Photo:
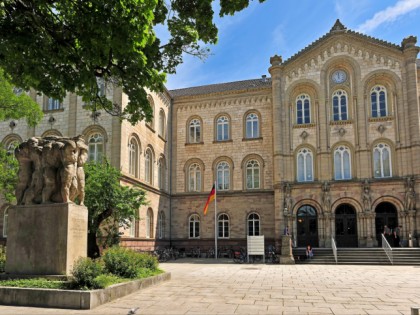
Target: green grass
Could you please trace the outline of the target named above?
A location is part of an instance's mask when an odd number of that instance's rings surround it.
[[[64,281],[57,281],[49,280],[41,278],[36,278],[32,279],[24,279],[4,280],[0,281],[0,286],[14,287],[27,288],[38,288],[59,289],[65,289],[67,285],[68,282]]]

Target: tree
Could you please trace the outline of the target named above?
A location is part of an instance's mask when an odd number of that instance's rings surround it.
[[[119,241],[119,235],[120,228],[129,228],[134,219],[138,219],[138,210],[140,206],[146,204],[145,192],[137,188],[128,187],[120,185],[121,172],[106,161],[103,163],[87,163],[84,168],[86,177],[85,200],[85,204],[88,209],[88,256],[94,258],[100,255],[98,239],[104,240],[103,245],[107,246],[112,245]]]
[[[15,195],[14,193],[18,178],[18,171],[19,167],[18,162],[14,155],[13,151],[7,150],[0,144],[0,193],[4,198],[7,203],[12,203],[15,199]]]
[[[25,93],[20,89],[16,88],[9,82],[10,80],[4,72],[0,67],[0,121],[11,119],[19,119],[25,117],[27,121],[30,126],[34,126],[39,123],[43,116],[43,113],[39,105],[34,101]]]
[[[25,89],[30,87],[51,97],[62,100],[68,92],[74,92],[82,96],[83,100],[89,103],[92,110],[101,108],[112,114],[127,119],[133,124],[145,118],[151,121],[153,112],[147,100],[146,88],[159,93],[164,90],[165,73],[175,73],[177,65],[182,63],[183,53],[204,57],[209,51],[201,45],[216,44],[218,30],[213,21],[214,12],[212,5],[215,0],[79,0],[4,0],[0,4],[0,65],[12,79],[12,83]],[[110,101],[101,92],[102,84],[109,84],[121,87],[124,93],[128,94],[129,102],[124,109]],[[252,0],[220,0],[220,16],[231,15],[247,7]],[[164,42],[156,36],[155,27],[160,24],[166,26],[170,35],[168,40]]]

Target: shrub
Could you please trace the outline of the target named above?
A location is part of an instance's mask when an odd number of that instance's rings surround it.
[[[136,253],[139,255],[140,261],[140,268],[145,268],[154,271],[158,269],[158,261],[157,257],[151,255],[147,253]]]
[[[73,277],[72,286],[83,289],[92,289],[99,288],[98,284],[95,278],[102,274],[104,270],[103,265],[97,260],[93,260],[90,258],[79,258],[73,267],[72,272]]]
[[[95,282],[97,286],[97,288],[105,288],[109,286],[114,284],[123,282],[124,280],[114,275],[110,274],[101,274],[95,278]]]
[[[0,246],[0,273],[6,272],[5,271],[6,254],[6,247],[2,246]]]

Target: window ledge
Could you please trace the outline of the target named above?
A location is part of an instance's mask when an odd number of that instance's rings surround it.
[[[185,146],[202,145],[204,145],[204,142],[199,142],[195,143],[185,143]]]
[[[368,121],[371,122],[375,122],[390,121],[394,119],[394,116],[385,116],[381,117],[369,117]]]
[[[229,140],[215,140],[214,139],[213,144],[218,143],[230,143],[234,141],[231,139],[227,139]]]
[[[147,123],[145,123],[146,127],[154,133],[156,132],[153,127],[154,126],[152,126]]]
[[[305,124],[294,124],[293,127],[294,129],[305,128],[311,128],[316,126],[316,124],[314,123],[307,123]]]
[[[63,106],[62,108],[56,109],[44,109],[43,112],[48,113],[60,112],[64,112],[65,108]]]
[[[337,121],[330,121],[330,125],[343,125],[352,124],[353,122],[353,120],[339,120]]]
[[[159,138],[166,143],[167,141],[165,138],[160,135],[158,135]]]
[[[258,137],[254,138],[243,138],[242,141],[250,141],[263,140],[263,137]]]

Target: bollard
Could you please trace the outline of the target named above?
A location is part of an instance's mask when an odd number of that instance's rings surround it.
[[[419,313],[420,307],[418,306],[414,307],[411,307],[411,315],[419,315]]]

